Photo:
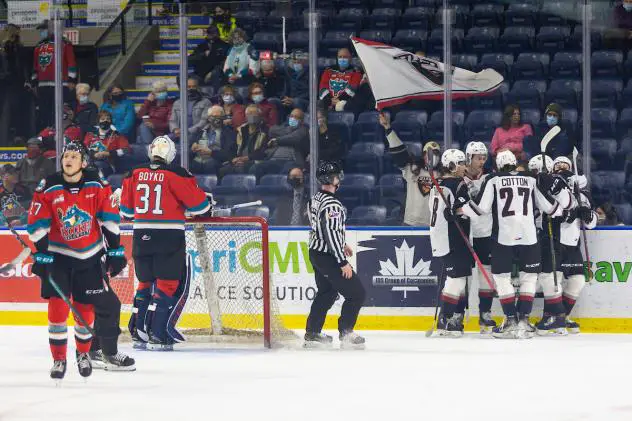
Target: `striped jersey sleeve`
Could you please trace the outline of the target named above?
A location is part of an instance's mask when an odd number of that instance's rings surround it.
[[[330,254],[335,258],[337,263],[342,267],[348,263],[344,254],[346,210],[339,200],[332,195],[322,192],[318,192],[310,201],[308,205],[309,209],[308,213],[311,227],[309,247],[313,250]]]

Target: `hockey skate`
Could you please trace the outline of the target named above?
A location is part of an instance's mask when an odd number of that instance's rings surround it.
[[[480,314],[479,319],[479,323],[480,333],[483,334],[488,335],[492,333],[493,328],[497,327],[497,323],[493,319],[490,312],[485,312]]]
[[[53,366],[50,371],[50,377],[57,382],[59,382],[65,377],[67,363],[66,360],[55,360]]]
[[[333,339],[331,336],[321,333],[306,332],[304,336],[304,341],[303,348],[310,349],[318,349],[331,348],[332,346]]]
[[[576,322],[567,317],[565,323],[567,332],[573,334],[579,334],[580,332],[580,325]]]
[[[492,329],[492,337],[500,339],[519,339],[520,337],[517,318],[513,316],[506,316],[500,326],[496,327]]]
[[[159,351],[166,352],[174,350],[173,341],[162,341],[158,338],[151,337],[149,341],[146,345],[146,350],[151,351]]]
[[[103,354],[102,350],[98,350],[96,351],[90,351],[89,354],[93,369],[105,369],[105,363],[103,359]]]
[[[361,336],[352,331],[340,333],[340,343],[341,349],[354,349],[361,350],[365,349],[365,339]]]
[[[536,328],[530,322],[528,316],[520,316],[518,325],[518,329],[519,335],[521,339],[530,339],[535,336]]]
[[[88,353],[77,353],[77,358],[76,356],[78,369],[80,375],[85,378],[89,377],[92,373],[92,364]]]
[[[563,336],[568,335],[568,331],[566,329],[566,324],[565,317],[561,316],[546,315],[541,321],[536,324],[536,333],[540,336],[554,335],[558,335]]]
[[[107,371],[136,371],[135,360],[127,355],[118,351],[116,355],[108,355],[102,354],[104,365],[104,369]]]
[[[133,349],[140,350],[146,350],[147,348],[147,341],[144,340],[139,336],[138,331],[135,330],[134,334],[132,335]]]
[[[441,315],[437,325],[436,336],[443,337],[447,337],[458,338],[463,336],[464,332],[464,327],[462,323],[462,315],[456,313],[448,319],[445,315]]]

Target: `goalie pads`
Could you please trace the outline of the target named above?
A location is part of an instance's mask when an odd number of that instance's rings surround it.
[[[132,313],[128,324],[128,328],[132,338],[136,338],[144,342],[148,342],[149,338],[145,322],[147,312],[150,304],[153,286],[150,288],[137,291],[134,299]]]
[[[178,343],[187,341],[186,339],[176,327],[177,324],[188,299],[190,286],[193,275],[193,269],[194,267],[191,254],[187,253],[187,257],[183,279],[181,281],[174,297],[177,297],[177,301],[167,321],[167,335],[174,341]]]

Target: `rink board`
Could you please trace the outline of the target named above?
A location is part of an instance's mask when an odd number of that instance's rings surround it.
[[[394,228],[358,227],[347,230],[347,243],[356,251],[350,261],[358,273],[367,291],[367,299],[358,322],[358,329],[393,330],[425,330],[431,326],[437,294],[437,275],[442,268],[432,262],[428,229],[406,227]],[[572,316],[582,323],[582,331],[617,333],[632,333],[632,289],[627,285],[632,272],[632,228],[614,227],[588,232],[588,244],[591,257],[590,282],[583,291]],[[303,328],[315,291],[312,268],[308,258],[308,230],[304,228],[279,228],[270,230],[270,259],[276,302],[285,326],[297,329]],[[27,261],[13,271],[0,277],[0,325],[46,325],[46,303],[39,298],[39,280],[31,271],[31,262]],[[7,263],[19,253],[19,245],[6,229],[0,232],[0,263]],[[214,270],[223,271],[235,270],[238,275],[250,247],[244,247],[236,236],[236,260],[233,265],[220,260]],[[225,286],[217,292],[220,300],[238,300],[255,299],[248,292]],[[470,328],[476,329],[477,289],[475,276],[470,286]],[[130,257],[130,264],[112,284],[133,284],[133,265]],[[327,328],[335,328],[340,306],[338,299],[327,322]],[[198,323],[200,315],[184,315],[182,322],[183,327]],[[123,240],[127,250],[131,252],[131,230],[122,228]],[[541,314],[542,299],[536,299],[533,317]],[[239,325],[242,316],[237,315],[225,315]],[[494,302],[494,316],[501,316],[499,305]],[[132,298],[129,294],[121,300],[127,305]],[[124,315],[122,323],[126,322],[128,315]],[[190,300],[198,299],[191,293]]]

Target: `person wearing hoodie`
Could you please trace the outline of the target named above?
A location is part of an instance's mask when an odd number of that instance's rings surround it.
[[[301,51],[294,51],[289,64],[286,68],[286,81],[284,90],[281,99],[281,103],[285,108],[286,112],[290,112],[293,108],[300,108],[306,111],[309,106],[309,84],[308,59],[308,55]]]
[[[338,51],[337,58],[337,66],[332,67],[325,69],[320,79],[319,92],[319,99],[324,107],[332,111],[344,111],[347,104],[355,95],[362,79],[362,73],[357,69],[352,67],[351,60],[352,56],[348,48],[342,48]]]
[[[118,132],[122,134],[128,139],[135,139],[136,117],[133,101],[127,100],[124,88],[119,84],[113,84],[106,92],[104,96],[104,102],[100,110],[108,111],[112,116],[112,122]]]
[[[544,135],[553,127],[557,125],[561,128],[561,132],[549,143],[545,154],[554,159],[560,156],[571,156],[575,144],[574,135],[574,131],[569,125],[562,121],[562,109],[560,105],[556,103],[551,103],[546,107],[544,120],[539,123],[536,135],[533,139],[538,143],[531,146],[531,152],[534,154],[540,153],[540,142]]]
[[[112,126],[112,115],[106,111],[100,111],[98,117],[98,126],[92,131],[87,134],[84,140],[84,144],[88,152],[91,159],[91,164],[102,172],[103,176],[107,176],[119,169],[123,157],[127,155],[129,151],[129,144],[127,139]]]

